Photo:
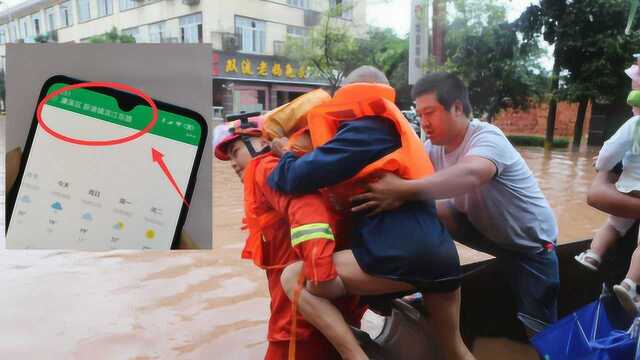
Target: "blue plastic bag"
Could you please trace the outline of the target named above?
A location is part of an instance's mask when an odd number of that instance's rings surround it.
[[[530,340],[541,357],[546,360],[640,360],[640,351],[638,351],[638,335],[640,331],[640,319],[636,319],[629,329],[630,320],[612,294],[603,294],[599,299],[585,306],[568,316],[551,325]]]

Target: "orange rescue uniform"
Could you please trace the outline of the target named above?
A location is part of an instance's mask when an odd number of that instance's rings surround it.
[[[345,244],[333,231],[336,225],[334,216],[328,211],[328,207],[321,195],[316,193],[297,197],[279,193],[268,185],[267,180],[272,170],[277,166],[279,159],[271,154],[255,157],[246,168],[243,178],[245,194],[245,222],[250,233],[241,257],[251,260],[266,271],[271,299],[271,316],[269,320],[268,334],[269,346],[265,359],[287,359],[293,317],[292,304],[281,286],[280,277],[285,266],[301,259],[304,263],[304,275],[307,280],[315,282],[333,280],[337,275],[332,257],[335,250],[346,248]],[[296,351],[298,359],[340,359],[339,355],[324,336],[296,313]],[[349,296],[334,301],[349,324],[359,327],[364,310],[358,303],[358,297]]]

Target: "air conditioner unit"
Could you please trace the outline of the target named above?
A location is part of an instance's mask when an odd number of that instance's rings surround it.
[[[191,6],[198,5],[200,2],[200,0],[182,0],[183,4]]]
[[[230,51],[237,51],[242,49],[242,38],[240,34],[230,33],[221,33],[222,50],[227,52]]]

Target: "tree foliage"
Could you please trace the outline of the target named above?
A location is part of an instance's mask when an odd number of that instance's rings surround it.
[[[442,66],[436,66],[432,60],[426,64],[427,71],[449,71],[457,74],[467,83],[475,117],[483,117],[490,121],[504,108],[526,109],[534,102],[541,100],[545,95],[548,85],[548,73],[540,66],[538,61],[543,51],[533,42],[522,42],[516,33],[516,25],[506,21],[506,8],[497,0],[453,0],[455,10],[448,24],[446,39],[446,63]]]
[[[625,25],[630,13],[629,2],[625,0],[541,0],[539,5],[530,5],[518,20],[518,26],[526,41],[531,42],[540,37],[554,46],[554,55],[555,67],[560,79],[558,89],[552,89],[552,95],[560,100],[580,102],[580,110],[577,115],[574,139],[574,144],[579,145],[586,108],[589,101],[609,104],[623,102],[629,90],[629,80],[623,70],[633,62],[633,54],[640,49],[640,35],[637,31],[625,35]],[[549,142],[553,137],[553,128],[548,134]]]
[[[554,0],[544,0],[538,5],[532,5],[523,14],[519,22],[526,37],[531,38],[538,34],[542,35],[544,40],[555,46],[554,56],[560,67],[564,70],[558,95],[562,100],[577,101],[586,97],[602,102],[612,102],[625,97],[629,89],[629,80],[623,70],[633,62],[633,54],[640,49],[640,33],[634,32],[625,36],[625,25],[629,10],[629,2],[625,0],[578,0],[574,1]]]
[[[306,66],[310,69],[310,74],[322,77],[328,81],[333,91],[337,89],[345,76],[352,70],[361,64],[357,44],[348,23],[341,19],[341,15],[348,5],[339,5],[324,12],[321,16],[320,23],[309,31],[306,37],[299,38],[289,37],[285,45],[285,56]]]
[[[310,30],[306,38],[288,38],[285,47],[285,56],[310,68],[310,74],[318,76],[327,80],[333,90],[337,89],[345,77],[353,70],[362,65],[372,65],[385,73],[391,84],[396,90],[398,106],[406,110],[411,106],[410,89],[408,83],[408,59],[409,43],[408,38],[397,36],[393,30],[371,27],[364,36],[354,36],[353,31],[338,16],[345,8],[338,7],[323,14],[322,20],[318,26]]]
[[[100,43],[134,43],[136,42],[134,37],[130,35],[120,34],[114,26],[110,31],[106,32],[103,34],[94,36],[89,38],[88,41],[95,44]]]

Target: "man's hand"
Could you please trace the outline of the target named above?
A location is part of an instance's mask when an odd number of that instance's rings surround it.
[[[275,156],[280,157],[284,154],[289,151],[288,146],[288,138],[284,137],[280,137],[282,138],[277,138],[272,141],[270,145],[271,149],[271,151]]]
[[[22,154],[20,148],[16,148],[6,153],[6,185],[5,190],[8,192],[14,184],[17,178],[19,171],[21,162]]]
[[[351,212],[369,211],[367,215],[372,216],[381,212],[395,209],[402,205],[408,198],[412,196],[411,192],[408,186],[409,181],[403,179],[392,173],[384,173],[379,180],[372,183],[367,186],[369,192],[352,197],[350,202],[361,204],[356,206],[352,207]]]

